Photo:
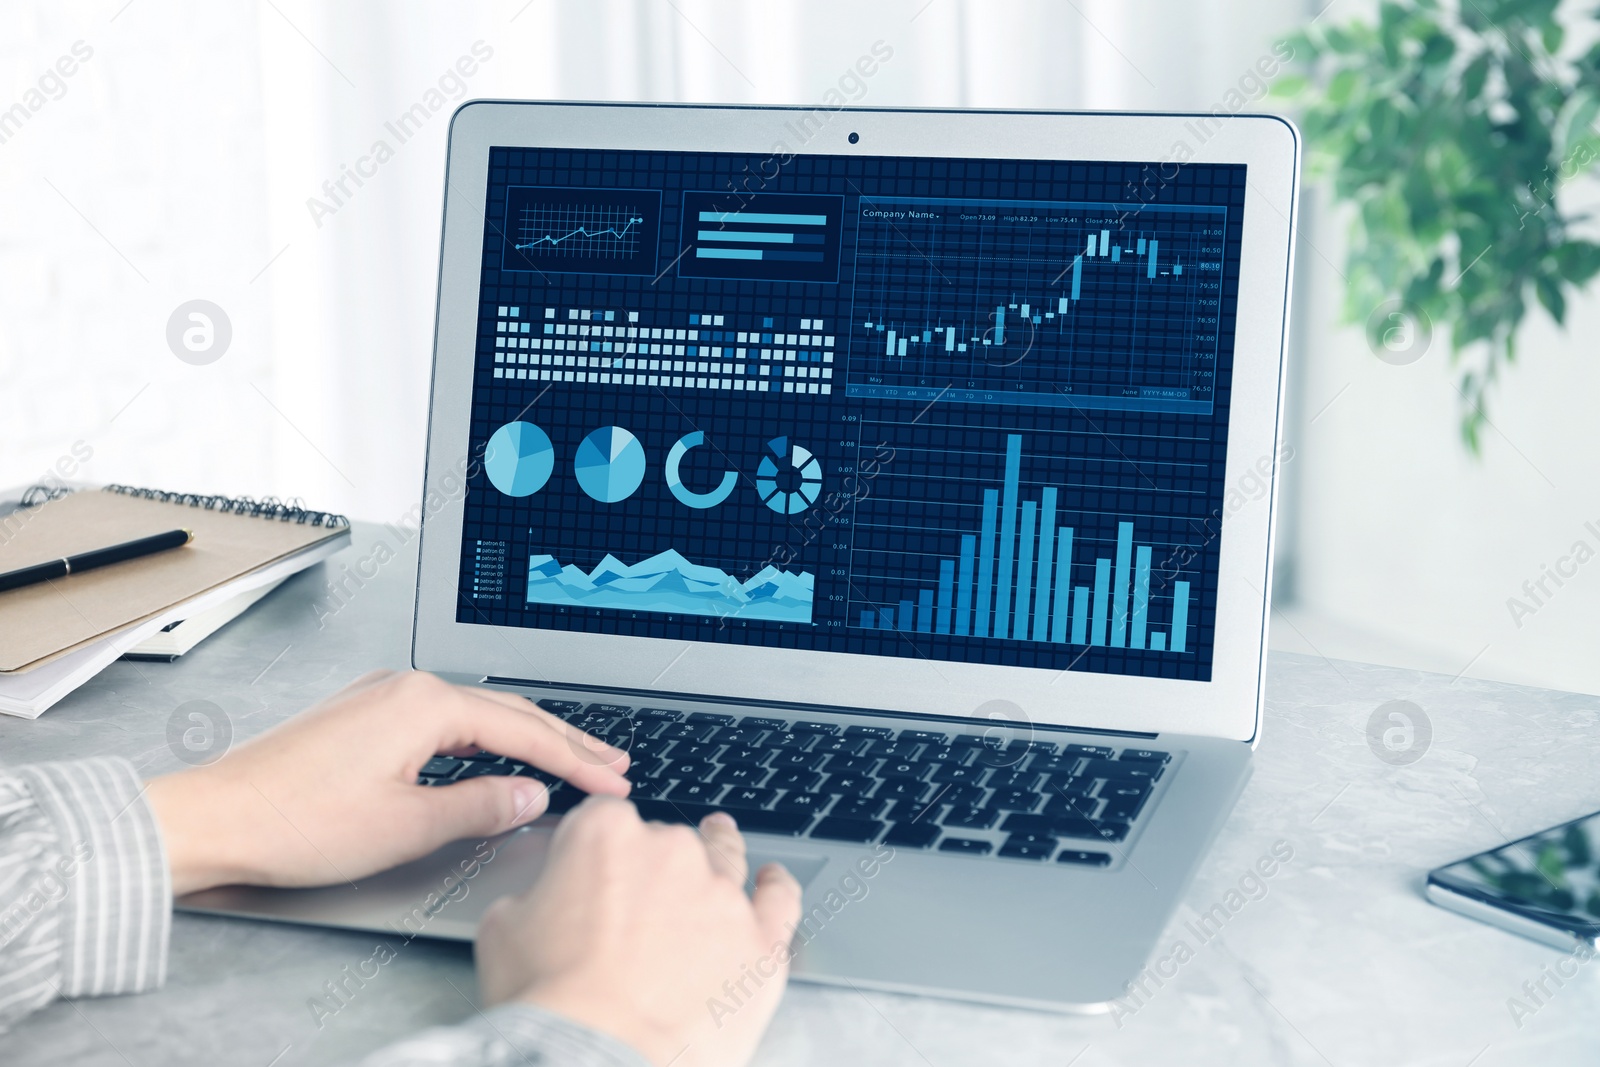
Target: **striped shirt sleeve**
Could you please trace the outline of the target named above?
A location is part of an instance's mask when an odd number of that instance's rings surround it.
[[[528,1004],[505,1004],[481,1013],[460,1025],[427,1029],[362,1059],[359,1067],[525,1067],[530,1064],[560,1065],[564,1067],[651,1067],[647,1060],[630,1046],[566,1018]]]
[[[0,770],[0,1031],[57,997],[96,996],[144,991],[164,982],[171,917],[171,880],[159,831],[133,766],[121,758],[98,758],[72,762],[36,764]]]

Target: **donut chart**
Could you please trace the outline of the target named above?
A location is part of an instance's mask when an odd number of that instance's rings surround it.
[[[737,484],[738,476],[734,471],[726,471],[715,489],[704,493],[695,492],[684,485],[680,472],[680,465],[690,450],[705,443],[705,434],[697,430],[685,435],[670,447],[665,469],[665,479],[668,489],[679,502],[693,509],[702,510],[713,508],[725,501]]]
[[[756,487],[758,496],[771,509],[781,514],[794,515],[806,510],[821,495],[822,473],[820,462],[806,449],[790,442],[786,436],[767,441],[766,450],[757,469]]]

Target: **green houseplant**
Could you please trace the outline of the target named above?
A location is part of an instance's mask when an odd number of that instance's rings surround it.
[[[1448,328],[1462,406],[1461,431],[1467,447],[1479,452],[1490,397],[1501,373],[1517,356],[1516,335],[1534,299],[1560,324],[1570,295],[1600,272],[1600,246],[1574,232],[1584,218],[1561,208],[1559,188],[1599,159],[1600,44],[1572,49],[1556,12],[1559,0],[1461,0],[1459,7],[1430,0],[1386,0],[1373,21],[1314,24],[1290,40],[1306,67],[1277,80],[1274,93],[1299,105],[1312,173],[1330,177],[1334,196],[1355,206],[1347,268],[1346,316],[1359,322],[1384,303],[1397,303],[1423,322]]]

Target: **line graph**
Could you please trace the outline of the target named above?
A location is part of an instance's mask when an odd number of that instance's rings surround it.
[[[509,271],[568,272],[595,274],[654,274],[661,207],[661,192],[647,189],[602,189],[514,186],[507,190],[502,255],[503,268]]]

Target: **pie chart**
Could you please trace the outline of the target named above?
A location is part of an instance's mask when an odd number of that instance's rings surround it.
[[[524,497],[534,494],[544,487],[553,471],[554,453],[550,439],[538,426],[525,422],[512,422],[501,427],[490,438],[484,453],[484,467],[491,484],[503,494],[513,497]]]
[[[822,482],[821,464],[806,448],[791,443],[786,436],[770,440],[766,446],[767,454],[763,456],[757,470],[756,486],[757,494],[769,508],[781,514],[798,514],[814,503],[820,493]]]
[[[593,431],[582,440],[575,455],[575,475],[582,490],[595,501],[608,504],[620,502],[633,494],[642,483],[646,470],[646,456],[642,445],[634,435],[622,427],[608,426]]]

